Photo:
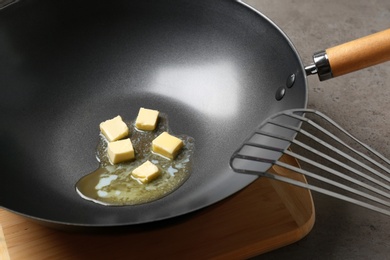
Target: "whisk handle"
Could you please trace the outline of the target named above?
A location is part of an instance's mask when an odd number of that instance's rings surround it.
[[[324,80],[343,75],[355,71],[388,61],[390,60],[390,28],[352,41],[329,48],[324,51],[318,52],[313,55],[314,64],[306,68],[307,75],[314,74],[318,74],[320,80]]]

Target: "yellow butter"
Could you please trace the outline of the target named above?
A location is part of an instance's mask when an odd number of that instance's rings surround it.
[[[143,108],[141,107],[139,111],[138,115],[136,119],[136,127],[141,130],[145,130],[150,131],[154,130],[156,128],[159,112],[160,111],[149,109]]]
[[[118,140],[128,136],[129,132],[129,130],[127,126],[123,121],[121,117],[122,116],[118,116],[112,119],[105,121],[100,124],[100,129],[103,134],[107,139],[110,142]]]
[[[174,159],[184,144],[182,140],[176,137],[171,135],[167,132],[164,132],[161,134],[156,138],[152,141],[152,148],[153,152],[168,158],[170,159]]]
[[[158,167],[149,161],[147,161],[132,171],[132,175],[139,180],[144,183],[147,183],[155,179],[160,175],[160,171]]]
[[[135,153],[130,139],[128,138],[126,139],[120,140],[108,143],[107,151],[109,159],[110,159],[111,163],[116,164],[125,161],[131,160],[135,158]]]

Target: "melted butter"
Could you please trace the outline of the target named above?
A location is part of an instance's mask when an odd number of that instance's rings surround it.
[[[164,131],[169,131],[168,120],[166,114],[160,113],[158,125],[154,131],[144,131],[138,130],[135,126],[135,121],[127,123],[130,134],[129,136],[132,142],[136,159],[132,161],[120,163],[115,165],[111,164],[107,155],[107,141],[103,135],[99,135],[99,141],[96,155],[100,165],[97,170],[81,178],[76,185],[76,189],[80,196],[88,200],[104,205],[111,206],[134,205],[146,203],[159,199],[169,194],[178,188],[189,178],[191,165],[194,149],[194,139],[188,136],[182,135],[176,137],[180,138],[185,144],[175,159],[171,160],[153,153],[151,149],[151,144],[154,139]],[[145,185],[131,175],[131,171],[147,160],[155,164],[161,170],[161,175],[156,179]]]

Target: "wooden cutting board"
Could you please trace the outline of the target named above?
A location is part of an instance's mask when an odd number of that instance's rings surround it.
[[[196,212],[149,227],[132,227],[121,232],[101,233],[81,233],[60,231],[42,226],[25,218],[7,211],[0,209],[0,260],[39,259],[153,259],[161,258],[168,259],[241,259],[252,257],[273,250],[298,241],[310,232],[314,224],[315,218],[314,207],[310,191],[264,178],[260,178],[245,189],[216,204]],[[305,181],[303,176],[278,168],[273,168],[277,173],[291,176]],[[292,164],[296,164],[295,160],[289,157],[283,159]]]

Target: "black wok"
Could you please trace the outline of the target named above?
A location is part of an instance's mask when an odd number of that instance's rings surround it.
[[[307,100],[306,71],[293,45],[282,31],[264,16],[239,2],[230,0],[210,1],[167,0],[163,1],[71,1],[23,0],[0,10],[0,145],[1,156],[0,207],[34,219],[56,224],[95,227],[132,225],[171,218],[200,209],[223,199],[250,184],[257,177],[235,174],[229,167],[229,158],[254,127],[270,115],[285,109],[306,107]],[[79,179],[99,167],[95,155],[99,132],[98,124],[119,114],[130,120],[134,119],[140,106],[158,109],[168,115],[170,128],[176,134],[187,134],[195,139],[195,153],[191,177],[176,191],[157,201],[137,206],[106,207],[82,199],[75,191],[75,184]],[[290,83],[291,75],[295,78],[294,85]]]

